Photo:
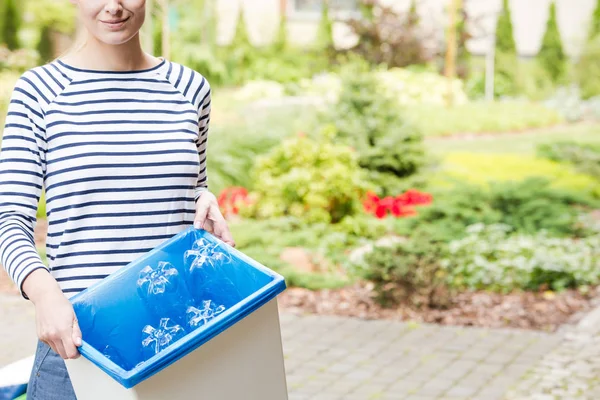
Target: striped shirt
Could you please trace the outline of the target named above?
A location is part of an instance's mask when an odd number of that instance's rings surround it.
[[[18,287],[31,272],[40,268],[48,269],[58,282],[65,296],[70,297],[109,275],[191,225],[195,215],[195,201],[203,190],[207,190],[206,149],[211,104],[210,85],[203,76],[189,68],[166,60],[151,69],[122,72],[78,69],[57,60],[25,72],[16,84],[9,104],[0,153],[0,262]],[[48,268],[43,264],[35,248],[33,235],[38,203],[44,187],[46,196],[48,224],[47,244]]]

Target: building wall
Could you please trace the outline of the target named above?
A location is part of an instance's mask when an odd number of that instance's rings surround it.
[[[219,42],[224,44],[230,41],[234,33],[240,7],[244,8],[244,14],[250,37],[254,44],[261,45],[269,43],[277,32],[280,12],[280,0],[217,0],[217,7],[219,18]],[[518,53],[523,56],[533,56],[538,52],[544,32],[551,0],[510,0],[514,32]],[[566,52],[575,58],[580,52],[583,42],[587,36],[587,31],[596,0],[556,0],[559,26]],[[501,8],[502,0],[464,0],[469,14],[478,20],[478,38],[469,42],[469,49],[475,54],[485,54],[491,45],[496,22],[497,14]],[[298,45],[307,45],[313,42],[316,36],[320,15],[316,13],[297,13],[293,11],[292,0],[288,0],[288,38]],[[430,29],[442,38],[446,21],[444,13],[449,0],[420,0],[418,5],[425,29]],[[342,23],[335,23],[334,28],[334,37],[338,45],[343,46],[351,45],[356,40]],[[408,9],[411,0],[383,0],[402,11]]]

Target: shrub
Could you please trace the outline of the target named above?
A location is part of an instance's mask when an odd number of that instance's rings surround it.
[[[519,182],[507,182],[491,185],[490,206],[502,215],[501,222],[509,226],[515,231],[533,235],[539,231],[545,231],[554,236],[584,235],[577,224],[579,212],[574,206],[590,206],[596,203],[585,197],[566,191],[552,188],[548,180],[541,178],[529,178]]]
[[[342,85],[342,91],[338,102],[325,117],[335,125],[339,133],[339,138],[357,150],[359,165],[368,171],[370,181],[380,188],[380,195],[396,194],[397,187],[394,181],[415,174],[426,162],[425,151],[421,134],[404,119],[396,102],[383,94],[374,75],[363,70],[353,68],[345,73]]]
[[[497,51],[514,55],[516,55],[516,46],[514,38],[511,14],[508,0],[503,0],[503,9],[498,18],[495,36],[496,36],[496,47]]]
[[[365,278],[373,282],[375,286],[376,299],[384,306],[391,306],[403,302],[408,302],[414,306],[444,307],[449,304],[449,297],[443,282],[443,270],[440,262],[445,256],[446,248],[444,244],[424,237],[420,237],[391,246],[378,246],[365,256],[365,262],[368,266]]]
[[[491,183],[488,188],[474,185],[457,184],[454,188],[434,191],[435,202],[431,205],[421,208],[418,216],[403,220],[395,226],[397,234],[415,236],[425,235],[441,241],[449,242],[463,237],[466,233],[466,227],[480,222],[487,225],[499,223],[510,226],[513,231],[530,234],[543,230],[554,236],[585,236],[590,232],[579,220],[580,212],[597,206],[598,202],[570,192],[552,188],[547,180],[537,178],[532,178],[517,182],[503,182]]]
[[[396,68],[379,71],[375,74],[382,90],[390,97],[395,99],[400,106],[419,105],[446,105],[448,92],[449,82],[452,89],[453,105],[467,104],[468,98],[463,87],[463,82],[459,79],[453,79],[450,83],[449,79],[434,72],[426,71],[414,71],[406,69]]]
[[[434,196],[436,200],[432,204],[421,209],[417,217],[403,220],[395,226],[397,233],[417,237],[425,236],[441,241],[448,242],[464,236],[466,227],[476,223],[483,222],[490,224],[500,222],[503,216],[491,207],[491,197],[489,192],[477,186],[463,184],[452,189],[440,190],[435,191]]]
[[[593,14],[590,28],[589,33],[589,38],[593,40],[594,39],[600,34],[600,1],[597,1],[596,7]]]
[[[468,228],[468,237],[450,243],[448,255],[443,262],[444,267],[448,274],[448,283],[455,288],[484,289],[506,292],[519,289],[534,290],[549,288],[556,290],[599,283],[600,273],[600,235],[578,240],[567,238],[552,238],[543,233],[530,236],[519,234],[510,234],[511,228],[501,225],[486,226],[481,223]]]
[[[550,181],[553,188],[566,190],[584,195],[600,196],[600,182],[590,176],[578,172],[560,163],[531,156],[512,154],[500,154],[453,152],[446,155],[440,167],[438,175],[432,178],[432,184],[451,186],[453,181],[469,182],[486,186],[491,182],[520,181],[529,177],[543,177]]]
[[[304,247],[309,254],[319,254],[319,247],[332,233],[329,225],[319,224],[307,224],[300,220],[292,217],[285,217],[267,220],[254,220],[248,219],[231,221],[229,226],[236,241],[236,248],[265,265],[275,270],[284,276],[288,285],[314,290],[325,289],[333,289],[345,286],[351,283],[350,279],[324,263],[319,264],[320,272],[309,272],[301,271],[283,261],[280,256],[286,247]]]
[[[318,48],[325,51],[325,52],[330,53],[334,49],[333,28],[333,24],[331,20],[330,14],[329,1],[323,1],[321,8],[321,15],[317,32],[317,38],[316,40]]]
[[[575,78],[580,88],[582,97],[585,99],[600,95],[600,36],[597,36],[587,43],[575,68]],[[600,13],[600,8],[596,11]]]
[[[558,162],[567,162],[572,164],[575,168],[581,172],[595,177],[600,180],[600,145],[584,144],[569,142],[557,142],[555,143],[543,144],[538,147],[538,152],[539,156]]]
[[[44,64],[49,61],[53,58],[55,53],[54,46],[51,35],[52,30],[49,26],[45,26],[41,28],[40,38],[37,47],[37,51],[40,57],[40,64]]]
[[[363,173],[359,167],[356,153],[346,146],[334,143],[334,132],[328,128],[316,140],[301,135],[288,139],[257,160],[253,173],[254,181],[258,183],[251,195],[254,206],[250,207],[249,214],[256,217],[264,218],[288,215],[300,217],[312,222],[339,222],[343,217],[356,213],[361,205],[359,200],[366,189],[363,179]]]
[[[392,6],[385,5],[379,0],[359,0],[359,6],[362,14],[360,18],[353,18],[345,21],[352,32],[358,39],[356,45],[348,51],[360,56],[374,65],[384,64],[390,67],[403,67],[411,65],[424,65],[431,61],[434,55],[427,47],[428,36],[419,23],[419,19],[416,10],[416,5],[413,1],[408,12],[399,12]]]
[[[281,107],[277,113],[270,113],[264,114],[254,111],[250,113],[244,113],[239,121],[231,122],[229,117],[226,123],[213,124],[208,140],[208,181],[209,189],[215,194],[230,186],[241,186],[252,190],[253,182],[251,175],[251,170],[257,157],[266,154],[275,146],[280,144],[283,139],[289,137],[297,128],[299,115],[305,120],[308,112],[295,106],[293,109]],[[220,111],[216,107],[214,111]],[[213,101],[219,102],[218,98]]]
[[[19,38],[19,33],[22,23],[22,17],[20,11],[19,13],[20,8],[17,4],[17,0],[4,0],[0,5],[3,6],[3,10],[0,10],[0,17],[3,19],[0,22],[0,42],[5,43],[10,50],[15,50],[20,47]]]
[[[542,45],[539,53],[537,57],[540,63],[549,73],[552,78],[555,82],[559,81],[564,77],[565,73],[567,58],[564,52],[559,30],[558,29],[556,14],[556,5],[553,1],[550,7],[550,14],[547,23],[546,31],[542,41]]]

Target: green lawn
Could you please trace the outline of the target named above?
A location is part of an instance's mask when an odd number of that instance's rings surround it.
[[[427,140],[427,146],[433,153],[440,154],[448,152],[502,153],[534,154],[538,145],[544,143],[560,141],[571,141],[600,144],[600,124],[595,125],[575,125],[570,127],[558,128],[550,128],[547,130],[541,130],[534,133],[478,136],[474,136],[469,138],[431,138]]]

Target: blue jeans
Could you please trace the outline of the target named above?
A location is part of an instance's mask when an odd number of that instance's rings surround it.
[[[77,400],[63,359],[47,345],[39,340],[36,351],[33,369],[30,378],[27,391],[27,400]]]

